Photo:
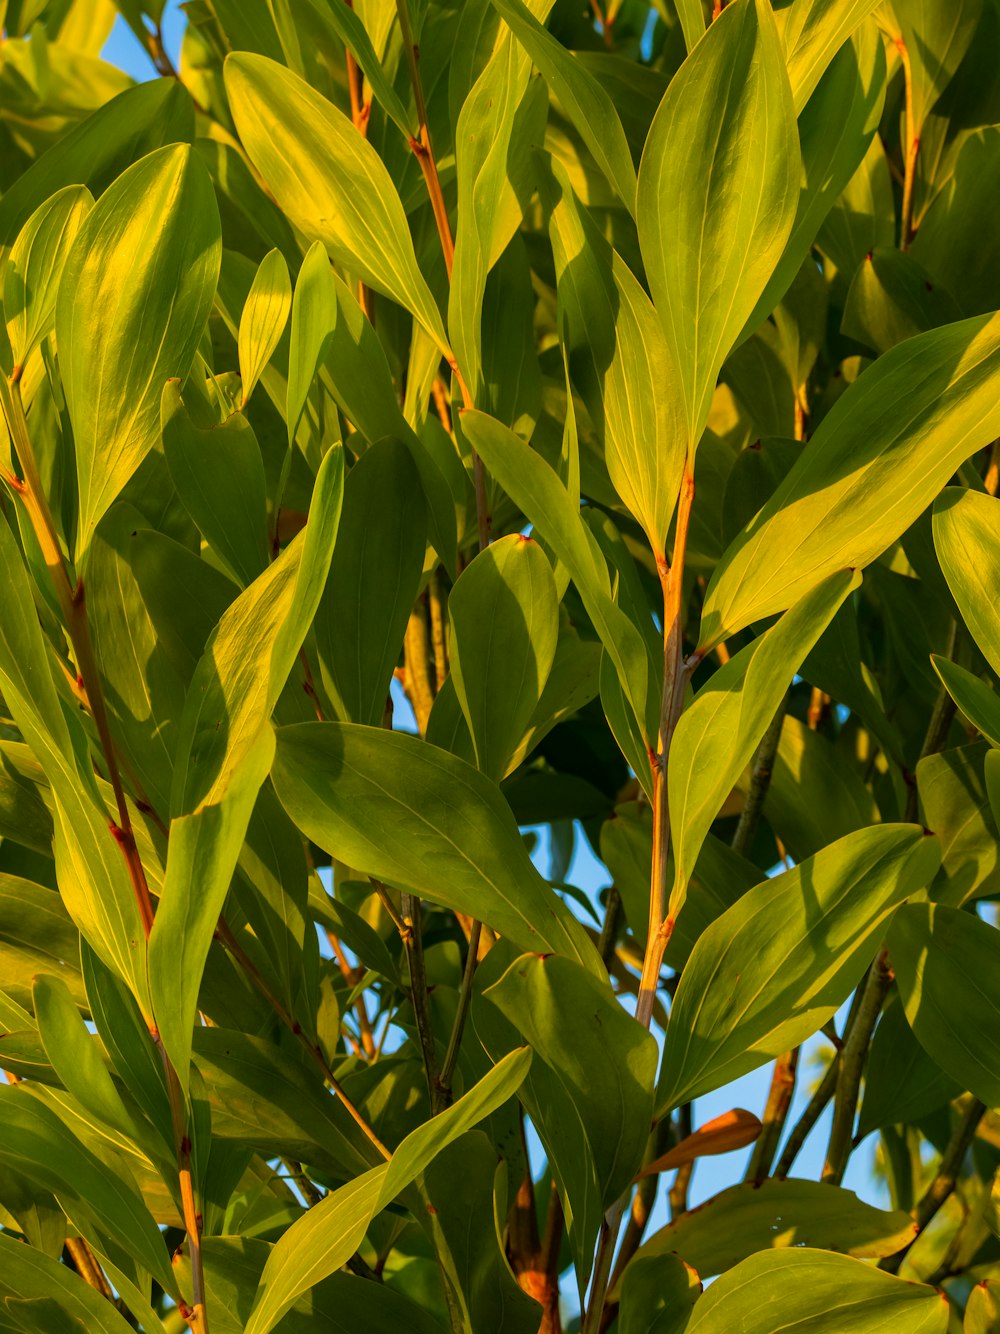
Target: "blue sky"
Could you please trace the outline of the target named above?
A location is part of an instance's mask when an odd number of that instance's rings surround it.
[[[771,1069],[766,1067],[698,1100],[693,1114],[696,1126],[734,1107],[743,1107],[759,1115],[766,1099]],[[698,1204],[741,1177],[749,1159],[750,1149],[722,1157],[701,1160],[695,1169],[690,1194],[691,1203]],[[150,78],[154,72],[146,53],[120,18],[104,50],[104,57],[138,79]],[[844,1184],[869,1202],[886,1208],[888,1202],[884,1188],[872,1175],[874,1137],[870,1137],[851,1158]],[[609,880],[604,866],[595,859],[581,832],[569,879],[592,898]],[[821,1169],[832,1116],[830,1108],[812,1132],[797,1160],[797,1174],[817,1179]],[[815,1054],[826,1045],[822,1039],[807,1043],[800,1066],[799,1083],[788,1124],[793,1125],[806,1104],[817,1073]],[[168,0],[164,20],[165,45],[173,61],[178,62],[184,19],[175,0]],[[665,1204],[660,1202],[651,1223],[650,1232],[666,1221]],[[537,853],[542,871],[547,870],[544,839]],[[838,1019],[838,1028],[842,1024],[843,1014]]]

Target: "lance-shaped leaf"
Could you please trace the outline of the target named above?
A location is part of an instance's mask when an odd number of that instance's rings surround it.
[[[630,213],[635,211],[636,175],[629,146],[614,102],[600,83],[539,21],[521,0],[492,0],[493,4],[543,75],[565,114],[584,141],[607,178]]]
[[[150,154],[124,173],[102,196],[85,221],[66,260],[56,308],[56,327],[62,378],[75,441],[80,500],[77,552],[85,551],[94,527],[159,438],[160,397],[166,379],[186,377],[212,307],[221,259],[220,221],[211,180],[200,158],[186,145],[172,145]]]
[[[260,448],[250,423],[242,413],[234,413],[216,426],[202,427],[196,425],[182,400],[179,381],[171,380],[164,386],[161,408],[163,450],[172,480],[185,509],[226,568],[243,588],[253,582],[268,565],[267,501],[265,472]]]
[[[22,1087],[5,1085],[0,1087],[0,1157],[55,1194],[71,1222],[102,1251],[109,1243],[120,1256],[132,1257],[156,1277],[167,1293],[178,1295],[164,1240],[133,1181],[120,1172],[108,1172],[102,1162],[71,1132],[54,1111]]]
[[[618,1320],[619,1334],[684,1334],[693,1308],[703,1289],[696,1272],[675,1256],[640,1257],[636,1255],[628,1264],[622,1279]]]
[[[530,83],[531,62],[509,31],[505,31],[462,107],[455,129],[455,164],[458,198],[454,261],[449,299],[448,326],[457,358],[474,403],[482,407],[483,381],[481,323],[487,276],[520,225],[534,185],[537,168],[536,147],[543,137],[548,104],[543,83]]]
[[[950,294],[939,284],[931,281],[931,275],[909,254],[892,247],[877,247],[867,255],[856,271],[846,301],[841,327],[845,334],[880,354],[906,339],[931,329],[960,319],[961,313]]]
[[[603,1211],[626,1188],[640,1163],[648,1136],[658,1055],[655,1040],[618,1003],[607,984],[568,959],[525,954],[481,993],[484,1008],[496,1007],[511,1026],[535,1050],[535,1060],[521,1094],[542,1139],[563,1197],[570,1239],[581,1283],[585,1278]],[[493,1036],[489,1016],[478,1011],[476,1022],[491,1050]]]
[[[392,675],[398,662],[406,627],[418,590],[426,552],[427,516],[419,476],[406,448],[389,439],[367,450],[347,475],[344,509],[327,583],[316,618],[315,637],[324,688],[341,720],[378,726],[384,716]]]
[[[242,405],[246,405],[262,373],[278,345],[288,320],[292,299],[291,283],[286,262],[280,250],[273,249],[264,257],[255,275],[241,317],[238,336],[239,368],[243,386]]]
[[[802,111],[820,80],[838,52],[864,20],[877,6],[881,0],[851,0],[832,6],[824,0],[794,0],[786,12],[782,34],[787,68],[796,116]]]
[[[422,1173],[435,1156],[461,1135],[497,1110],[520,1086],[531,1064],[531,1051],[522,1048],[506,1057],[459,1101],[418,1128],[403,1140],[390,1160],[328,1195],[287,1231],[270,1254],[261,1277],[258,1297],[246,1327],[246,1334],[267,1334],[302,1293],[342,1267],[357,1249],[373,1217]]]
[[[1000,991],[995,964],[1000,932],[965,910],[921,902],[903,907],[894,919],[888,941],[890,957],[908,1021],[918,1040],[942,1070],[990,1107],[1000,1105]]]
[[[851,591],[860,584],[860,575],[846,570],[833,576],[804,598],[764,634],[740,651],[711,677],[682,716],[674,735],[669,755],[667,781],[675,870],[668,915],[675,919],[682,906],[699,851],[723,803],[750,760],[794,675]]]
[[[799,865],[753,888],[702,933],[685,967],[671,1008],[658,1095],[661,1112],[719,1087],[799,1044],[833,1015],[860,980],[873,957],[888,916],[900,903],[930,882],[940,865],[940,845],[915,825],[881,825],[850,834]]]
[[[753,621],[787,607],[837,568],[866,566],[913,523],[964,460],[1000,434],[1000,315],[965,320],[909,339],[884,354],[836,401],[773,496],[726,552],[712,577],[703,609],[700,645],[705,650]]]
[[[404,106],[382,66],[365,24],[350,5],[330,5],[321,0],[308,0],[311,6],[336,32],[340,39],[355,58],[378,103],[408,139],[415,137],[419,129],[414,114]]]
[[[174,79],[156,79],[128,89],[94,111],[61,138],[9,186],[0,202],[0,259],[32,214],[58,191],[67,186],[85,185],[96,198],[130,165],[162,145],[193,140],[194,132],[194,110],[189,93]]]
[[[192,1032],[202,971],[258,793],[270,767],[274,744],[269,719],[314,616],[329,569],[343,497],[343,452],[336,446],[326,455],[316,482],[307,526],[274,562],[225,612],[194,673],[179,728],[178,751],[171,796],[171,832],[163,890],[149,945],[149,984],[160,1035],[183,1081],[188,1073]]]
[[[66,255],[93,204],[89,191],[83,186],[67,186],[55,194],[35,211],[22,229],[12,248],[3,276],[3,308],[15,369],[22,367],[30,354],[50,331],[54,323],[56,297]]]
[[[637,1258],[675,1253],[705,1279],[724,1272],[757,1252],[811,1244],[837,1250],[860,1259],[877,1259],[895,1253],[914,1238],[915,1225],[907,1212],[877,1209],[859,1199],[853,1192],[816,1181],[770,1178],[760,1182],[745,1182],[723,1191],[653,1234],[640,1248]]]
[[[858,1260],[826,1251],[803,1248],[786,1251],[763,1252],[747,1259],[716,1281],[697,1304],[685,1334],[731,1334],[737,1328],[741,1334],[776,1334],[794,1328],[808,1328],[811,1334],[843,1334],[849,1330],[892,1330],[894,1334],[945,1334],[949,1326],[949,1306],[939,1290],[884,1273]]]
[[[441,316],[428,285],[419,270],[402,203],[382,159],[346,116],[290,70],[260,55],[240,51],[226,58],[225,81],[233,118],[244,147],[286,216],[308,239],[322,241],[333,259],[411,312],[446,352],[447,345]]]
[[[77,1275],[72,1268],[44,1254],[3,1231],[0,1235],[0,1269],[2,1273],[2,1292],[26,1303],[56,1297],[65,1318],[78,1322],[79,1331],[89,1334],[127,1334],[132,1327],[111,1302]],[[77,1329],[70,1325],[71,1334],[77,1334]]]
[[[297,284],[293,320],[288,396],[289,433],[300,417],[312,379],[322,366],[331,395],[347,418],[373,445],[384,439],[398,439],[406,446],[419,473],[427,504],[431,539],[449,571],[455,568],[457,545],[455,501],[441,468],[403,416],[384,350],[373,327],[345,282],[333,272],[316,246],[306,256]]]
[[[352,867],[453,910],[475,915],[523,950],[564,953],[594,972],[601,965],[581,926],[537,872],[525,848],[513,816],[496,785],[464,761],[410,735],[351,724],[309,723],[280,728],[273,780],[277,794],[294,822],[310,839]]]
[[[41,631],[25,566],[7,522],[0,520],[0,585],[4,590],[3,614],[0,618],[0,691],[24,738],[45,772],[54,797],[54,853],[60,892],[66,908],[95,951],[126,982],[148,1013],[144,930],[122,852],[108,824],[112,817],[99,796],[85,738],[78,721],[64,711],[49,669],[50,653]]]
[[[451,624],[451,668],[457,695],[474,744],[479,769],[498,782],[506,775],[510,761],[531,722],[554,662],[558,636],[558,595],[550,563],[536,542],[517,534],[498,540],[479,554],[460,576],[448,601]]]
[[[88,1031],[74,999],[64,981],[56,976],[43,975],[34,979],[33,996],[35,1014],[46,1052],[59,1078],[67,1089],[85,1109],[101,1121],[129,1137],[135,1136],[136,1129],[98,1052],[97,1041]]]
[[[551,168],[560,193],[551,211],[549,227],[555,262],[564,347],[569,355],[571,372],[596,426],[604,425],[606,465],[612,482],[626,507],[642,524],[655,555],[663,555],[685,461],[684,422],[675,366],[652,304],[630,270],[608,244],[586,210],[580,207],[564,169],[553,159]]]
[[[958,488],[947,488],[934,505],[933,526],[934,544],[943,572],[961,613],[977,644],[995,672],[1000,676],[1000,623],[997,616],[997,594],[1000,584],[1000,499],[981,493]]]
[[[531,522],[540,537],[549,543],[571,576],[604,647],[614,663],[621,686],[631,704],[645,739],[655,736],[655,709],[659,707],[646,690],[647,674],[646,648],[640,633],[612,597],[607,566],[596,540],[581,517],[579,507],[557,474],[544,459],[499,422],[483,413],[469,411],[462,414],[462,430],[491,473]]]
[[[688,450],[693,453],[705,425],[718,374],[780,258],[794,222],[801,165],[791,95],[771,5],[765,0],[735,0],[713,24],[672,80],[651,126],[639,171],[637,201],[639,239],[650,289],[678,374]]]
[[[975,1286],[970,1294],[965,1310],[963,1325],[963,1334],[989,1334],[1000,1325],[1000,1283],[994,1279],[982,1279]]]
[[[980,678],[946,658],[932,653],[931,662],[945,688],[961,712],[992,745],[1000,747],[1000,698],[994,689]]]
[[[861,29],[836,55],[798,118],[802,173],[794,224],[782,255],[744,327],[740,341],[757,330],[782,299],[807,261],[819,230],[858,170],[874,138],[881,118],[886,88],[886,60],[881,35],[870,25]]]

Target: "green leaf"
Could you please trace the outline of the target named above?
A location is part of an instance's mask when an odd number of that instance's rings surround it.
[[[910,82],[907,133],[916,141],[921,138],[927,117],[956,72],[972,40],[982,7],[982,0],[898,0],[882,17],[894,41],[900,39],[908,57]]]
[[[482,1004],[494,1006],[535,1051],[535,1060],[520,1095],[542,1140],[563,1199],[568,1230],[581,1281],[586,1275],[603,1210],[625,1190],[641,1163],[649,1131],[658,1054],[655,1040],[620,1005],[607,984],[568,959],[525,954],[482,991]]]
[[[946,289],[931,281],[931,276],[910,255],[891,247],[878,247],[869,253],[856,272],[847,297],[841,331],[879,354],[909,338],[941,325],[960,320],[961,313]]]
[[[84,736],[77,720],[63,710],[49,667],[49,650],[42,635],[24,565],[8,524],[0,519],[0,585],[4,590],[4,613],[0,620],[0,690],[23,736],[42,767],[53,791],[54,853],[60,893],[70,915],[94,949],[130,986],[147,1011],[146,953],[143,926],[121,849],[110,829],[111,815],[99,795]]]
[[[12,183],[0,202],[0,247],[10,247],[31,215],[58,191],[67,186],[84,185],[96,198],[129,166],[162,145],[192,141],[194,134],[194,111],[189,92],[175,79],[156,79],[128,89],[85,117]]]
[[[779,261],[794,222],[801,165],[790,92],[772,9],[764,0],[734,0],[715,21],[672,80],[652,124],[639,171],[637,205],[639,238],[650,289],[678,375],[688,453],[693,454],[706,424],[718,374]]]
[[[789,288],[804,264],[814,271],[810,252],[828,215],[857,172],[875,138],[882,112],[886,86],[886,61],[882,39],[872,24],[861,28],[835,56],[799,116],[798,124],[802,163],[802,176],[794,224],[781,258],[744,327],[741,339],[760,327]]]
[[[1000,520],[1000,499],[978,492],[957,488],[947,488],[934,505],[933,523],[934,545],[949,587],[974,639],[996,674],[1000,675],[1000,625],[996,613],[995,591],[1000,579],[1000,535],[996,526]]]
[[[958,136],[958,152],[950,171],[941,173],[946,179],[921,221],[910,252],[954,297],[965,315],[985,314],[1000,306],[1000,283],[997,278],[997,241],[989,225],[1000,173],[1000,127],[990,125]],[[983,20],[988,19],[993,6],[983,8]],[[995,39],[988,37],[985,44],[991,47]]]
[[[221,253],[220,227],[213,189],[206,168],[189,147],[175,144],[150,154],[122,175],[100,199],[81,228],[65,264],[55,312],[62,378],[74,434],[80,497],[77,555],[86,549],[95,526],[159,438],[160,399],[165,380],[187,375],[214,300]]]
[[[47,1055],[64,1086],[93,1116],[129,1137],[135,1136],[136,1129],[97,1050],[96,1040],[90,1035],[68,988],[61,978],[43,975],[35,978],[33,990],[34,1011]]]
[[[398,664],[405,631],[419,587],[426,549],[427,516],[418,473],[407,450],[394,440],[386,440],[364,452],[347,476],[343,512],[327,582],[316,618],[315,635],[323,686],[339,719],[375,726],[380,724],[385,713],[393,671]]]
[[[1000,836],[990,805],[983,777],[983,766],[988,747],[983,743],[959,747],[926,756],[918,762],[916,772],[917,784],[924,821],[941,840],[944,883],[935,886],[935,897],[957,907],[974,897],[994,896],[1000,883]]]
[[[53,328],[56,297],[66,255],[73,243],[81,225],[93,206],[93,199],[85,186],[69,186],[59,191],[37,209],[22,229],[10,252],[3,275],[3,308],[16,371]]]
[[[83,1001],[83,990],[77,967],[79,948],[79,933],[66,911],[58,893],[14,875],[0,872],[0,953],[3,959],[3,990],[9,1000],[30,1010],[33,975],[38,973],[60,972],[76,1000]]]
[[[989,1334],[1000,1322],[1000,1284],[994,1279],[982,1279],[973,1288],[965,1308],[963,1334]]]
[[[202,972],[258,792],[270,768],[274,742],[269,720],[317,609],[330,564],[343,497],[343,450],[335,446],[328,452],[318,475],[306,528],[224,614],[194,674],[180,723],[177,760],[171,797],[171,832],[163,891],[149,943],[149,979],[160,1037],[184,1082],[189,1063],[191,1036]]]
[[[594,538],[581,518],[579,506],[547,461],[494,419],[478,412],[468,411],[461,416],[463,432],[498,482],[536,528],[539,536],[549,543],[568,570],[604,646],[615,665],[622,686],[641,726],[651,732],[655,726],[646,714],[653,705],[646,692],[646,648],[638,630],[612,599],[607,566]]]
[[[27,1246],[5,1233],[0,1233],[0,1292],[19,1301],[30,1302],[51,1298],[57,1293],[60,1307],[69,1319],[77,1321],[88,1334],[126,1334],[131,1327],[111,1302],[77,1276],[71,1268],[43,1254],[32,1246]]]
[[[492,0],[493,4],[543,75],[565,114],[581,136],[601,169],[631,214],[635,211],[636,175],[629,146],[614,102],[601,85],[577,59],[542,25],[521,0]]]
[[[483,406],[482,313],[487,276],[518,229],[533,191],[538,167],[536,149],[543,137],[548,105],[544,85],[530,82],[531,63],[509,30],[503,33],[461,108],[454,131],[457,186],[457,221],[447,323],[457,359],[472,400],[465,407]]]
[[[343,1270],[329,1277],[298,1299],[282,1321],[282,1334],[311,1334],[319,1327],[327,1334],[352,1334],[363,1327],[370,1334],[393,1334],[402,1328],[414,1334],[441,1334],[441,1325],[426,1309],[386,1283],[374,1283]],[[243,1334],[262,1270],[273,1247],[264,1241],[248,1236],[206,1237],[202,1245],[207,1298],[214,1334]]]
[[[687,50],[691,51],[704,35],[705,31],[705,17],[704,6],[700,0],[677,0],[676,8]]]
[[[622,1279],[618,1322],[620,1334],[684,1334],[694,1306],[702,1290],[698,1277],[682,1260],[673,1255],[648,1257],[636,1255],[629,1262]]]
[[[803,1246],[806,1242],[861,1259],[878,1259],[894,1253],[913,1240],[915,1228],[909,1214],[901,1210],[888,1212],[865,1203],[849,1190],[814,1181],[770,1178],[758,1183],[748,1181],[724,1190],[653,1234],[637,1252],[637,1258],[676,1254],[703,1279],[726,1272],[758,1252]]]
[[[944,657],[932,653],[931,662],[943,685],[962,713],[994,746],[1000,747],[1000,697],[992,687],[978,677]]]
[[[941,1070],[920,1045],[908,1025],[898,993],[894,991],[880,1018],[870,1050],[865,1076],[864,1096],[859,1117],[857,1134],[859,1138],[884,1127],[917,1122],[946,1105],[962,1092],[961,1086]]]
[[[108,1243],[125,1254],[137,1259],[171,1295],[177,1293],[164,1240],[133,1182],[118,1172],[107,1172],[102,1162],[82,1144],[54,1113],[26,1088],[4,1085],[0,1087],[0,1157],[54,1193],[72,1223],[102,1251]]]
[[[712,577],[703,608],[700,647],[705,650],[751,622],[785,608],[835,569],[864,567],[912,524],[964,460],[1000,433],[1000,319],[999,315],[964,321],[911,338],[884,354],[838,399],[815,432],[781,486],[725,554]],[[905,489],[897,484],[901,475],[911,480]]]
[[[325,247],[318,240],[310,246],[299,270],[292,300],[286,411],[286,419],[289,445],[293,445],[310,390],[325,359],[332,331],[332,312],[337,308],[333,273]]]
[[[787,1330],[804,1327],[817,1334],[833,1334],[890,1329],[896,1334],[947,1334],[949,1306],[939,1290],[887,1274],[854,1259],[819,1250],[805,1248],[787,1251],[766,1252],[750,1257],[713,1284],[697,1304],[687,1334],[730,1334],[737,1327],[741,1334],[783,1334]]]
[[[280,250],[273,249],[265,256],[257,270],[241,316],[238,338],[239,367],[243,386],[242,407],[246,406],[261,375],[271,358],[284,332],[291,308],[292,290],[287,264]]]
[[[644,291],[578,202],[562,167],[553,159],[551,170],[561,193],[550,212],[549,229],[556,269],[564,349],[569,353],[572,377],[579,387],[595,425],[604,424],[605,458],[610,479],[629,511],[642,523],[654,554],[663,555],[685,460],[683,417],[679,405],[675,367],[654,310]]]
[[[967,912],[937,904],[907,904],[894,918],[888,941],[890,957],[907,1017],[914,1034],[941,1069],[991,1107],[1000,1104],[1000,990],[991,960],[996,958],[998,930]]]
[[[161,423],[163,448],[172,481],[186,510],[229,573],[245,588],[265,570],[269,560],[266,481],[260,448],[251,425],[242,413],[234,413],[217,425],[205,428],[195,424],[182,399],[179,381],[171,380],[164,386],[161,404]]]
[[[825,630],[841,605],[861,580],[856,573],[848,571],[834,575],[799,602],[771,628],[740,651],[709,679],[679,720],[670,749],[667,776],[669,808],[675,870],[668,915],[674,920],[683,906],[687,885],[700,849],[725,800],[751,758],[802,661]]]
[[[879,5],[879,0],[852,0],[832,6],[824,0],[794,0],[786,12],[782,32],[788,76],[791,85],[795,114],[799,114],[806,105],[825,71],[841,48],[865,19]]]
[[[246,1334],[267,1334],[300,1294],[340,1268],[358,1247],[373,1217],[419,1176],[439,1152],[466,1131],[493,1112],[518,1090],[531,1064],[531,1052],[524,1048],[505,1057],[471,1090],[449,1109],[437,1115],[406,1137],[389,1160],[331,1194],[288,1229],[270,1255],[261,1277],[258,1297],[246,1327]]]
[[[930,882],[939,864],[939,846],[916,825],[880,825],[848,835],[801,864],[753,888],[707,928],[696,943],[676,991],[667,1032],[658,1098],[661,1111],[671,1108],[733,1080],[801,1042],[831,1018],[862,977],[877,948],[885,921],[897,906]]]
[[[536,542],[517,534],[499,539],[479,554],[463,572],[450,595],[448,607],[451,623],[451,668],[457,695],[474,744],[479,769],[498,783],[505,777],[539,703],[555,658],[558,636],[558,594],[549,561]]]
[[[309,723],[280,728],[273,780],[277,794],[293,820],[313,842],[335,851],[338,859],[385,882],[457,911],[473,914],[522,949],[564,953],[594,972],[601,966],[584,931],[532,865],[511,812],[495,784],[465,762],[417,738],[384,729],[337,723]]]
[[[350,119],[295,74],[263,56],[241,51],[226,58],[225,81],[232,115],[246,151],[288,219],[311,241],[322,241],[332,258],[374,288],[408,309],[448,354],[441,314],[419,269],[403,208],[391,178],[374,148],[357,131]],[[292,137],[275,138],[274,127],[279,124],[295,128]]]
[[[228,1028],[200,1026],[195,1033],[193,1059],[204,1080],[211,1111],[214,1137],[254,1148],[268,1158],[280,1155],[307,1161],[341,1179],[362,1173],[372,1165],[374,1150],[337,1098],[324,1087],[317,1067],[304,1067],[300,1060],[263,1039]]]

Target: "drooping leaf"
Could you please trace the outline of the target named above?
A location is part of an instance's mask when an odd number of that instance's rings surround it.
[[[889,938],[890,955],[908,1021],[919,1041],[943,1071],[990,1106],[1000,1103],[997,1041],[1000,998],[995,971],[989,962],[996,957],[997,929],[964,911],[936,904],[906,904],[894,918]],[[975,1023],[969,1024],[970,1013],[977,1016]]]
[[[153,152],[125,172],[101,197],[82,226],[66,260],[56,308],[56,326],[62,377],[73,427],[80,494],[80,518],[76,549],[84,552],[97,523],[158,439],[161,390],[167,378],[186,376],[210,312],[218,276],[221,252],[220,225],[211,182],[203,163],[187,146],[175,145]]]
[[[890,1328],[897,1334],[946,1334],[949,1309],[939,1290],[886,1274],[855,1259],[820,1250],[806,1248],[762,1253],[748,1258],[714,1283],[696,1306],[687,1334],[731,1334],[735,1321],[742,1334],[776,1334],[803,1325],[819,1334],[845,1334],[849,1329],[858,1331]]]
[[[15,369],[22,367],[30,354],[50,331],[53,325],[58,286],[66,256],[82,223],[93,206],[93,199],[85,186],[68,186],[53,195],[32,214],[15,241],[3,272],[3,308]]]
[[[747,1182],[728,1188],[650,1236],[637,1253],[637,1258],[675,1253],[704,1279],[724,1273],[757,1253],[775,1249],[821,1246],[860,1259],[877,1259],[894,1253],[914,1238],[914,1223],[905,1211],[883,1211],[864,1202],[851,1191],[809,1180],[769,1178],[759,1183]]]
[[[727,1153],[751,1144],[760,1136],[762,1125],[758,1118],[746,1110],[737,1108],[723,1114],[702,1125],[691,1134],[686,1136],[673,1148],[643,1167],[637,1179],[675,1169],[693,1162],[701,1157]]]
[[[943,881],[935,886],[935,898],[957,907],[976,897],[993,895],[1000,880],[1000,839],[983,774],[984,758],[988,760],[988,746],[982,742],[926,756],[918,762],[916,775],[923,820],[941,840]]]
[[[1000,747],[1000,698],[993,688],[980,678],[946,658],[931,654],[931,662],[942,683],[965,717],[995,746]]]
[[[817,1030],[835,1013],[871,963],[887,917],[900,903],[930,882],[940,862],[938,844],[913,825],[880,825],[848,835],[801,864],[753,888],[706,929],[694,947],[677,988],[668,1028],[658,1096],[659,1107],[670,1108],[723,1084],[781,1054]]]
[[[880,247],[872,250],[856,271],[847,299],[841,328],[848,336],[880,353],[911,337],[941,325],[960,319],[961,313],[948,291],[931,281],[930,276],[911,255],[890,247]]]
[[[728,549],[712,577],[703,608],[700,647],[706,649],[743,626],[786,607],[836,568],[866,566],[913,522],[964,460],[1000,433],[997,385],[1000,381],[1000,316],[962,321],[907,340],[879,358],[835,403],[770,501]],[[896,485],[901,474],[912,480],[905,489]],[[896,409],[885,412],[890,393]]]
[[[432,294],[418,266],[406,218],[395,187],[378,154],[357,131],[348,117],[290,70],[262,56],[241,50],[228,58],[225,67],[226,88],[233,117],[245,149],[289,220],[309,239],[322,241],[332,258],[376,289],[410,310],[447,354],[443,323]],[[294,127],[294,135],[280,140],[274,136],[275,123]]]
[[[669,754],[667,780],[675,868],[668,915],[675,920],[683,905],[689,880],[704,839],[730,791],[749,762],[800,664],[860,579],[856,573],[848,571],[833,576],[799,602],[769,630],[738,653],[709,679],[678,723]]]
[[[457,695],[474,744],[479,769],[498,783],[505,776],[539,703],[555,658],[558,636],[558,597],[550,563],[535,541],[514,534],[491,544],[472,561],[457,581],[448,601],[451,626],[451,669]]]
[[[651,127],[639,171],[637,205],[639,238],[650,289],[678,375],[689,454],[693,454],[705,426],[719,370],[772,274],[791,232],[797,202],[800,159],[791,97],[773,11],[763,0],[735,0],[711,26],[670,84]]]
[[[936,1064],[919,1043],[908,1025],[898,993],[893,993],[879,1021],[870,1050],[857,1133],[861,1137],[885,1126],[915,1122],[945,1105],[962,1092],[961,1087]]]
[[[701,1293],[702,1286],[695,1271],[676,1256],[636,1256],[628,1264],[622,1279],[618,1320],[621,1334],[684,1334],[695,1304]]]
[[[901,41],[908,57],[910,86],[907,131],[915,139],[920,140],[927,116],[955,74],[973,37],[983,0],[898,0],[881,16],[893,39]]]
[[[246,405],[264,369],[270,360],[285,329],[291,308],[292,292],[287,264],[280,250],[273,249],[263,258],[255,276],[240,321],[238,344],[240,375],[243,383],[242,404]]]
[[[521,948],[563,953],[593,971],[600,965],[580,926],[532,865],[510,811],[495,784],[466,763],[425,742],[405,734],[351,724],[309,723],[279,729],[273,780],[279,797],[294,822],[315,842],[334,851],[340,860],[385,882],[456,910],[476,915]]]

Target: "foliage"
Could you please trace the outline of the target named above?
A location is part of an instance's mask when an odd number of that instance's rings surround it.
[[[1000,232],[1000,1],[947,0],[189,0],[179,69],[163,47],[163,0],[0,0],[0,1069],[0,1329],[269,1334],[269,1330],[771,1334],[783,1328],[935,1334],[999,1329],[1000,992],[995,902],[1000,898]],[[158,77],[137,85],[100,56],[117,16],[146,48]],[[701,1099],[767,1066],[767,1105],[704,1119]],[[887,1209],[863,1201],[841,1183],[859,1145],[876,1143]],[[821,1180],[793,1174],[804,1140],[832,1109]],[[742,1150],[721,1160],[725,1189],[688,1208],[696,1160]],[[607,871],[598,892],[569,884],[575,854],[590,851]]]

